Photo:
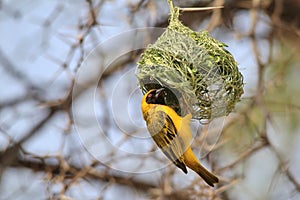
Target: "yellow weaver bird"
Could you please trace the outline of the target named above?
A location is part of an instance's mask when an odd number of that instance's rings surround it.
[[[192,139],[192,135],[190,127],[190,121],[193,115],[189,114],[182,118],[170,107],[166,105],[164,95],[164,87],[159,89],[153,89],[145,94],[142,100],[142,110],[143,116],[146,122],[148,130],[150,133],[153,139],[158,146],[169,159],[179,168],[185,173],[187,173],[187,167],[191,169],[201,176],[207,184],[213,187],[214,183],[218,183],[220,181],[217,177],[202,166],[190,147],[190,143]]]

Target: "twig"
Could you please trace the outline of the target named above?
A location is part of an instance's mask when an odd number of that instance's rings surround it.
[[[180,6],[179,10],[185,12],[201,11],[209,10],[220,9],[224,8],[224,6],[213,6],[211,7],[198,7],[182,8]]]
[[[225,166],[215,170],[217,174],[218,173],[219,173],[223,171],[234,167],[239,163],[244,160],[252,154],[261,149],[265,147],[266,147],[267,142],[264,139],[263,141],[259,143],[259,144],[255,146],[254,144],[253,147],[247,150],[243,153],[240,156],[240,157],[233,162]]]
[[[66,179],[71,179],[70,183],[74,183],[73,179],[80,179],[78,178],[87,179],[85,178],[96,180],[100,180],[106,182],[110,182],[112,179],[116,183],[122,185],[134,188],[141,191],[147,191],[152,188],[156,188],[157,186],[151,183],[146,182],[141,180],[138,180],[117,174],[112,173],[108,173],[103,170],[97,170],[94,165],[96,165],[95,163],[85,167],[79,167],[73,164],[64,161],[64,165],[67,164],[67,167],[64,167],[65,171],[64,175]],[[20,158],[13,163],[12,163],[11,167],[26,167],[35,171],[50,172],[55,175],[55,174],[59,174],[63,166],[61,166],[62,163],[55,164],[49,163],[44,160],[30,159]]]

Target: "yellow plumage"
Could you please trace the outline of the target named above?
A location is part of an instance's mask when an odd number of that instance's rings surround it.
[[[142,108],[143,116],[147,124],[147,128],[156,144],[171,161],[184,172],[187,173],[186,167],[188,167],[197,173],[211,186],[219,181],[217,177],[202,166],[194,154],[190,146],[192,135],[190,128],[190,121],[193,115],[189,114],[182,118],[171,108],[165,105],[163,93],[164,89],[162,88],[160,89],[154,89],[145,94],[142,100]]]

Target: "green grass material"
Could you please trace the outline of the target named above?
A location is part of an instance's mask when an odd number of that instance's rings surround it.
[[[208,31],[196,32],[185,26],[179,20],[179,9],[171,7],[170,23],[166,30],[158,39],[155,43],[148,46],[138,63],[136,74],[141,88],[145,92],[153,88],[163,87],[168,88],[170,93],[166,99],[167,103],[176,110],[178,114],[182,116],[188,113],[192,113],[194,119],[210,119],[227,115],[231,112],[243,93],[243,76],[238,70],[237,64],[230,52],[225,49],[226,45],[209,36]]]

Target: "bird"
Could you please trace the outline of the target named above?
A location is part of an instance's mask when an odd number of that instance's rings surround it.
[[[179,116],[170,106],[166,105],[164,92],[166,88],[161,88],[157,89],[151,89],[143,96],[141,106],[144,120],[146,121],[147,128],[152,138],[156,144],[162,151],[166,156],[171,161],[186,174],[188,174],[187,167],[195,172],[210,186],[214,187],[214,184],[220,182],[217,176],[210,172],[203,166],[202,166],[192,150],[190,145],[192,138],[192,133],[190,127],[190,123],[192,116],[191,114],[188,114],[183,117]]]

